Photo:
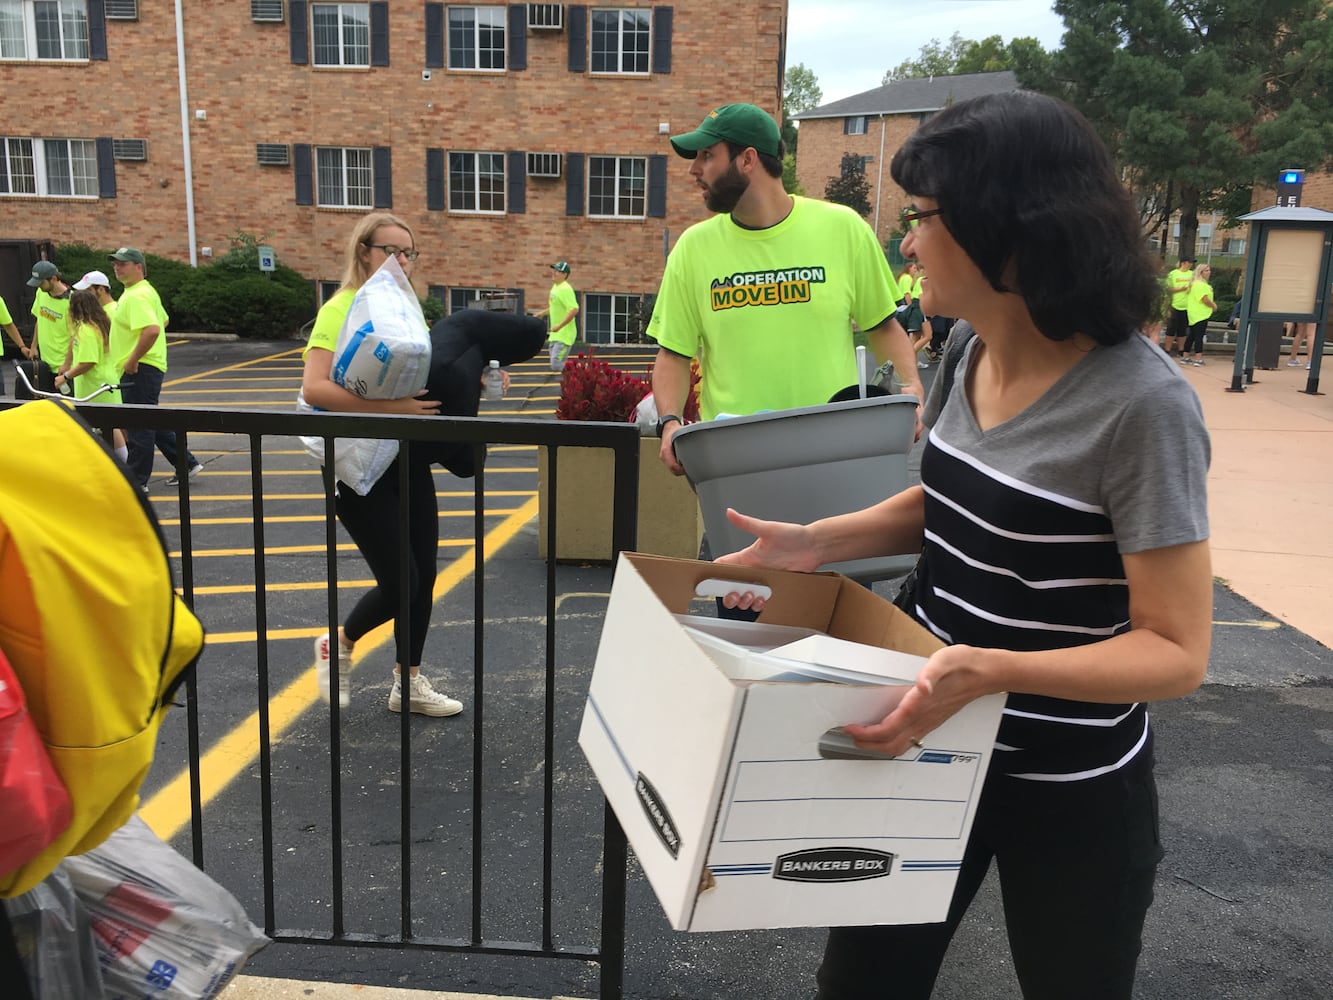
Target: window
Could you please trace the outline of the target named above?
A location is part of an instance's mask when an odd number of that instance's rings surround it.
[[[638,325],[642,301],[639,296],[616,294],[587,293],[584,297],[584,310],[580,317],[584,322],[584,334],[588,343],[609,344],[621,344],[636,339],[640,333]]]
[[[343,66],[368,67],[370,63],[369,38],[369,3],[311,4],[313,43],[313,63],[317,66]]]
[[[488,70],[505,70],[505,8],[501,6],[478,6],[474,7],[449,7],[448,12],[448,68],[453,69]]]
[[[95,198],[99,196],[96,145],[94,140],[54,138],[48,139],[5,137],[0,139],[0,195],[31,195],[49,197],[84,197]]]
[[[479,307],[477,300],[501,297],[508,295],[505,289],[491,288],[450,288],[448,291],[447,310],[449,314],[472,308]]]
[[[0,59],[39,60],[89,60],[88,18],[85,0],[0,0]]]
[[[500,213],[505,211],[505,166],[503,153],[471,152],[449,152],[449,207],[450,211]]]
[[[368,148],[321,147],[316,149],[316,172],[317,206],[325,207],[372,208],[373,177],[372,170],[372,151]]]
[[[650,32],[650,11],[646,9],[623,8],[619,9],[596,9],[592,10],[591,57],[591,71],[595,73],[636,73],[645,74],[649,72]]]
[[[646,159],[641,157],[614,157],[590,156],[588,175],[588,215],[595,217],[645,218],[646,210]]]
[[[844,134],[849,135],[859,135],[866,134],[867,128],[867,118],[863,115],[858,116],[849,116],[844,119]]]

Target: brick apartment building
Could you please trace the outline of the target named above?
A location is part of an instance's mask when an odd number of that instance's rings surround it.
[[[778,115],[781,105],[787,0],[732,0],[720,31],[717,5],[709,0],[640,1],[621,5],[247,0],[171,3],[136,0],[16,0],[0,13],[0,239],[37,239],[112,247],[125,244],[199,265],[226,251],[233,232],[265,238],[282,262],[316,281],[322,299],[340,280],[347,236],[357,216],[379,206],[406,218],[418,235],[417,283],[456,309],[481,290],[506,290],[530,309],[544,307],[551,261],[568,259],[593,339],[623,338],[634,303],[656,291],[667,247],[706,211],[667,135],[692,129],[712,106],[729,101],[751,101]]]

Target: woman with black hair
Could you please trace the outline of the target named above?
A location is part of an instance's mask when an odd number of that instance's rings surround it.
[[[1132,203],[1100,138],[1076,111],[1051,97],[1013,92],[958,102],[925,123],[893,157],[892,178],[915,200],[902,252],[926,266],[923,309],[968,320],[976,333],[963,354],[947,404],[933,393],[922,414],[930,429],[921,467],[922,484],[862,511],[801,526],[729,515],[759,540],[720,561],[803,570],[846,559],[925,550],[914,613],[946,646],[930,658],[898,708],[879,722],[845,727],[860,746],[902,755],[966,703],[997,691],[1010,693],[947,920],[940,924],[833,928],[818,976],[820,1000],[929,998],[949,942],[993,860],[997,865],[1015,971],[1027,1000],[1129,1000],[1160,851],[1148,700],[1184,696],[1203,680],[1210,647],[1211,581],[1205,489],[1210,447],[1198,399],[1169,357],[1137,333],[1157,309],[1160,291]],[[751,594],[732,594],[728,605],[761,607]]]

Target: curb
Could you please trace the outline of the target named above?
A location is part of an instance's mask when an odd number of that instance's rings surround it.
[[[418,990],[405,988],[377,987],[337,983],[302,981],[240,975],[219,994],[219,1000],[327,1000],[350,1000],[355,997],[373,996],[378,1000],[577,1000],[570,997],[528,998]]]

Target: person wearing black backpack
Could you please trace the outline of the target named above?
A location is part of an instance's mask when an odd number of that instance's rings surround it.
[[[844,727],[859,747],[899,756],[979,696],[1007,691],[1006,705],[947,918],[940,924],[832,928],[818,977],[818,1000],[923,1000],[930,996],[950,941],[993,861],[997,869],[1015,972],[1026,1000],[1130,1000],[1161,848],[1148,701],[1186,695],[1202,682],[1209,657],[1212,603],[1206,488],[1210,446],[1198,398],[1173,361],[1138,332],[1157,310],[1161,293],[1132,202],[1101,139],[1079,112],[1052,97],[1018,91],[955,102],[922,125],[892,159],[892,179],[914,199],[902,253],[925,264],[924,310],[963,318],[977,331],[962,353],[947,404],[937,383],[922,413],[928,430],[920,484],[867,509],[805,525],[770,523],[730,511],[734,523],[758,541],[718,562],[808,571],[826,563],[925,549],[913,602],[917,618],[946,645],[930,657],[897,708],[879,722]],[[752,609],[762,605],[750,594],[730,594],[728,601]]]

